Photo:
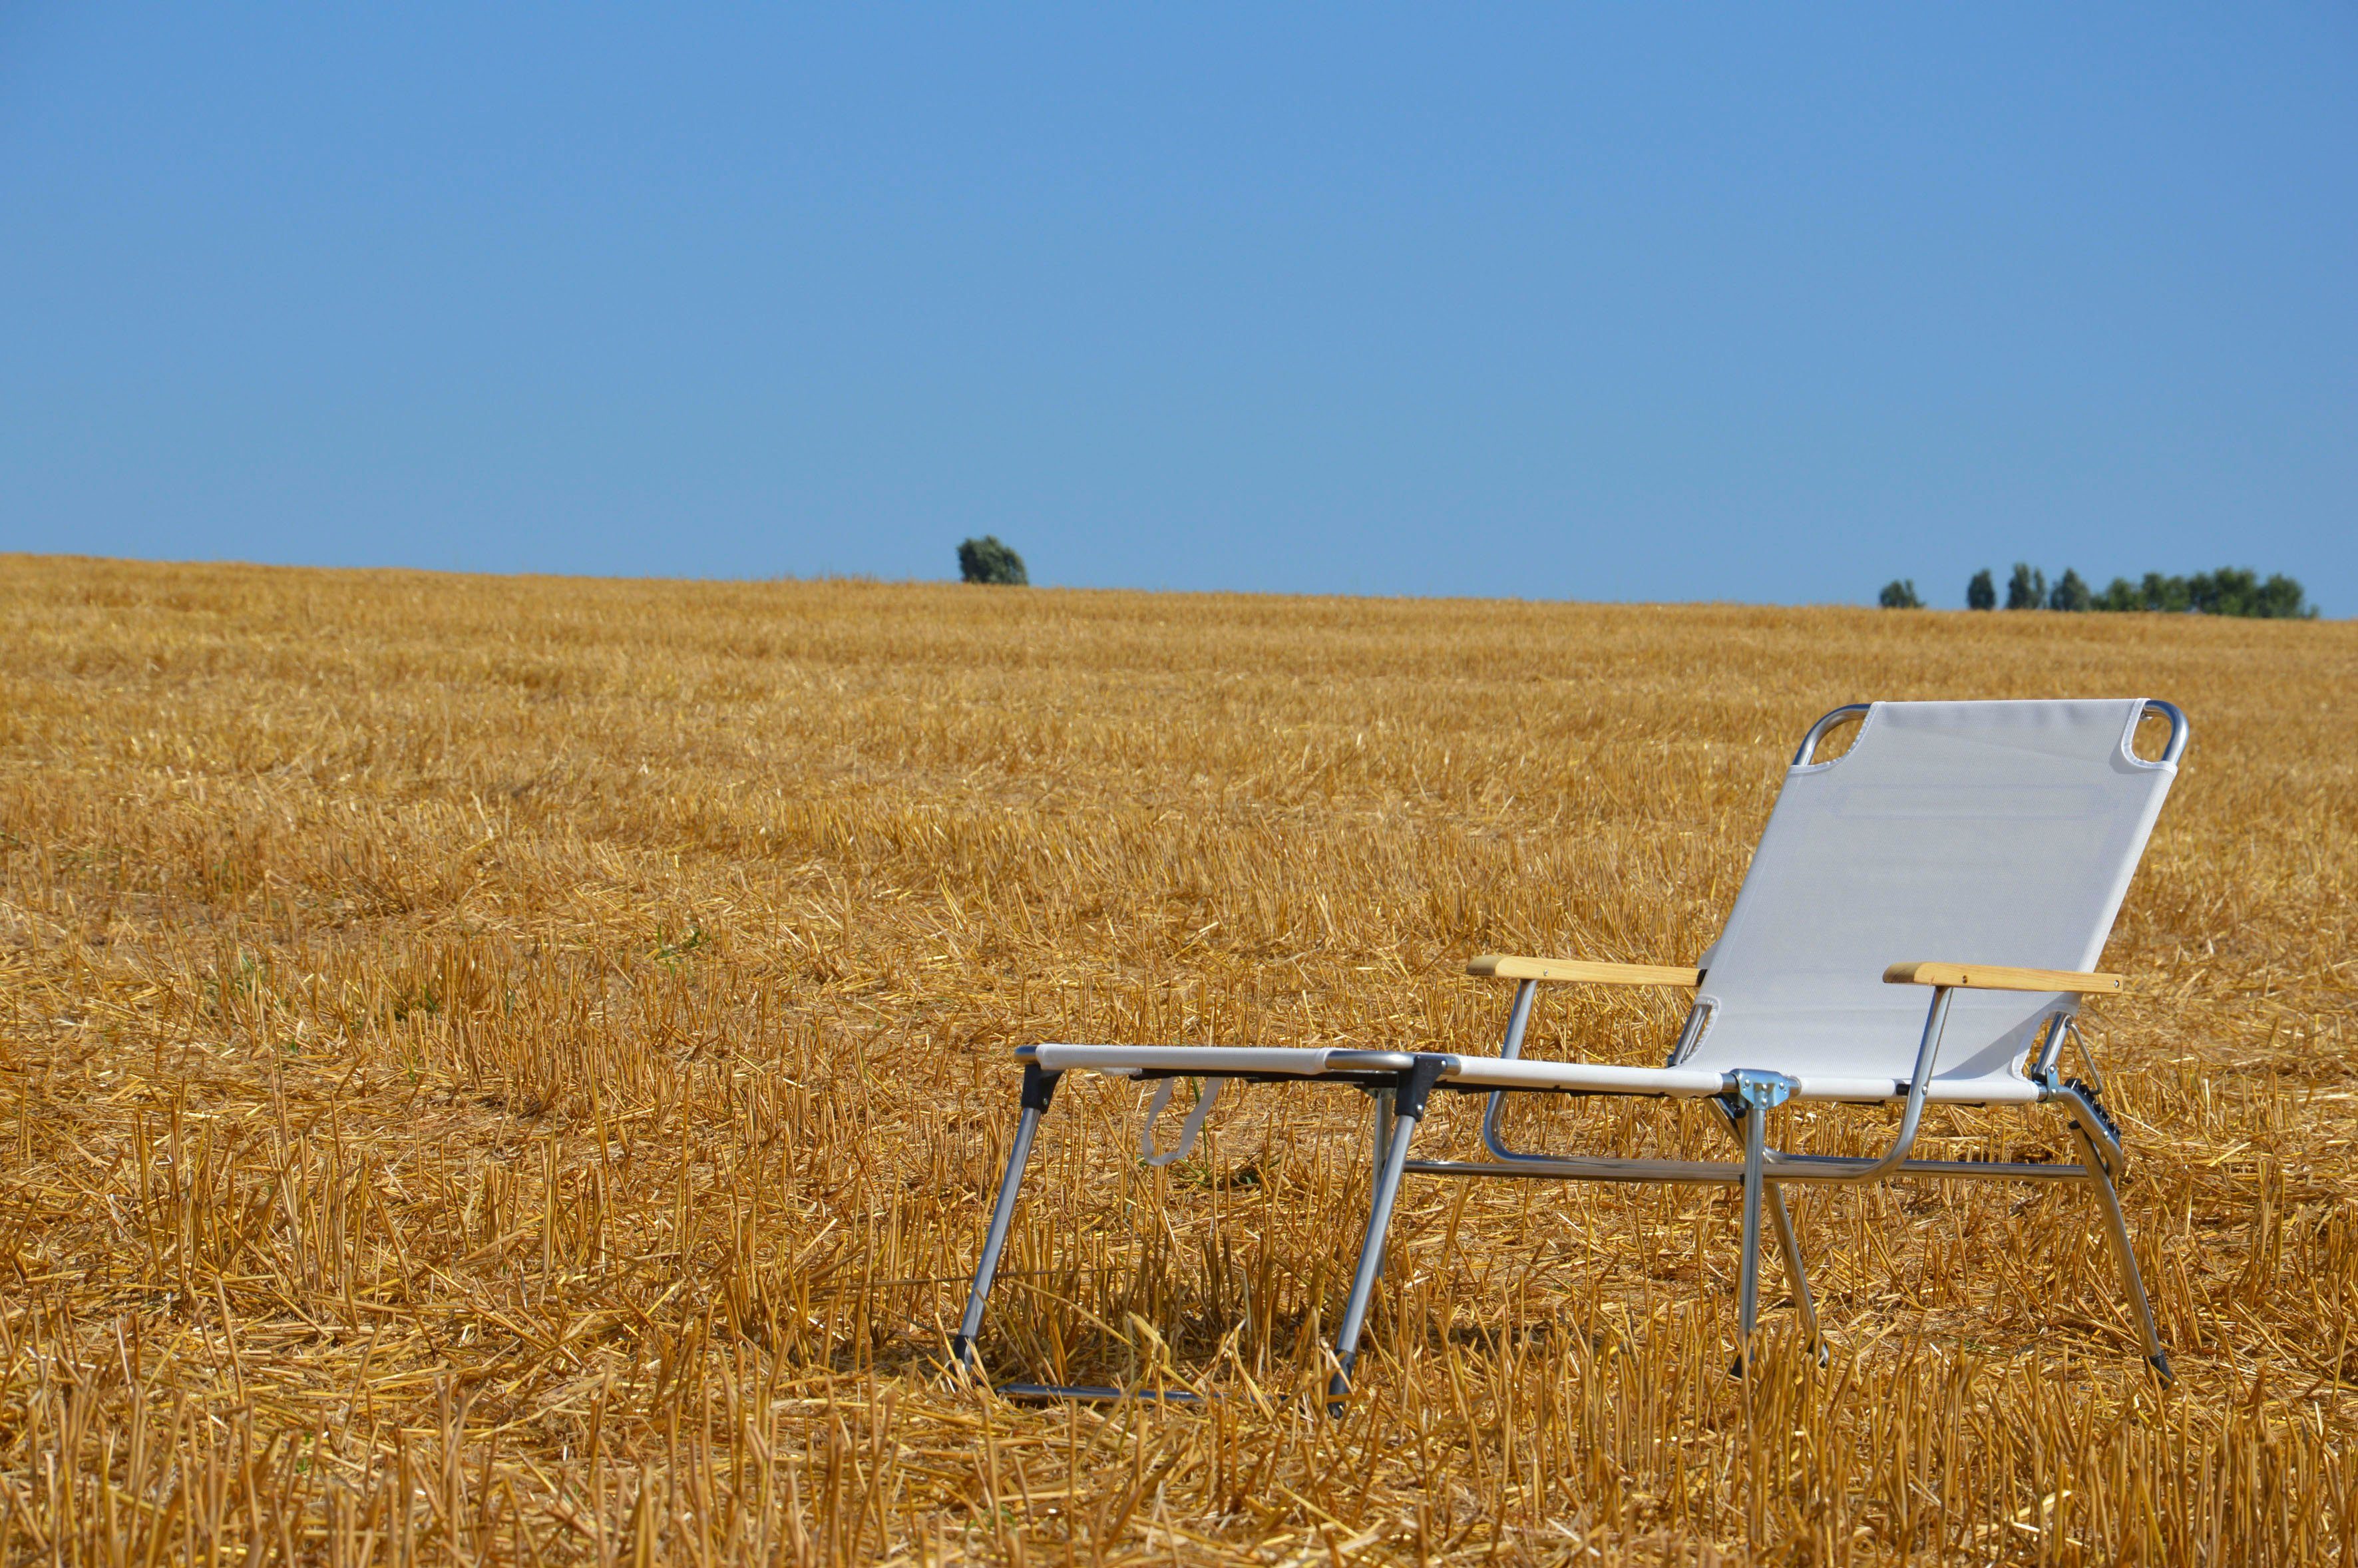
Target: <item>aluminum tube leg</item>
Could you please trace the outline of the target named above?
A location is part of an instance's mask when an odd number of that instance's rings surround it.
[[[1738,1357],[1748,1351],[1758,1324],[1760,1238],[1765,1162],[1765,1108],[1756,1103],[1747,1105],[1742,1119],[1745,1145],[1745,1162],[1743,1194],[1742,1249],[1739,1276],[1739,1322],[1742,1347]]]
[[[1761,1219],[1766,1177],[1766,1119],[1768,1111],[1788,1098],[1798,1087],[1796,1079],[1772,1072],[1739,1069],[1730,1075],[1730,1090],[1722,1102],[1723,1108],[1736,1122],[1744,1145],[1743,1214],[1739,1278],[1739,1328],[1741,1346],[1732,1374],[1743,1376],[1758,1324]],[[1779,1198],[1775,1205],[1781,1236],[1788,1247],[1787,1259],[1797,1275],[1797,1295],[1806,1317],[1815,1317],[1799,1277],[1798,1250],[1790,1245],[1789,1220]]]
[[[1337,1369],[1329,1380],[1328,1415],[1340,1419],[1367,1314],[1382,1265],[1388,1233],[1411,1141],[1422,1119],[1429,1092],[1446,1057],[1419,1055],[1416,1066],[1404,1075],[1390,1097],[1390,1133],[1377,1170],[1369,1220],[1335,1345]]]
[[[2104,1220],[2107,1237],[2139,1325],[2147,1358],[2165,1384],[2174,1382],[2174,1374],[2158,1339],[2157,1325],[2140,1274],[2119,1199],[2092,1139],[2074,1123],[2072,1130],[2081,1149],[2082,1162]]]
[[[1823,1364],[1827,1356],[1813,1300],[1790,1217],[1780,1185],[1768,1185],[1765,1195],[1774,1222],[1798,1310],[1808,1342]]]
[[[1057,1076],[1027,1064],[1022,1091],[1022,1115],[1000,1188],[958,1332],[951,1345],[957,1367],[968,1373],[978,1370],[974,1346],[981,1327],[988,1292],[1007,1237],[1036,1130],[1052,1098]]]
[[[1349,1374],[1355,1363],[1358,1343],[1383,1260],[1389,1225],[1394,1207],[1410,1142],[1420,1118],[1403,1117],[1396,1124],[1384,1162],[1378,1170],[1370,1217],[1336,1342],[1337,1370],[1329,1381],[1329,1415],[1339,1418],[1349,1390]]]

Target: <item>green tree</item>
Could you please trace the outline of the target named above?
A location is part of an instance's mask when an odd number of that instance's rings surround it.
[[[2223,568],[2189,577],[2147,572],[2138,584],[2118,577],[2094,600],[2093,608],[2109,611],[2142,611],[2174,613],[2192,612],[2239,617],[2314,619],[2319,611],[2307,602],[2303,588],[2297,580],[2278,572],[2262,580],[2252,568]]]
[[[2318,608],[2306,603],[2304,589],[2297,580],[2280,573],[2271,575],[2260,588],[2255,598],[2254,613],[2263,618],[2315,619],[2319,613]]]
[[[969,538],[958,545],[957,553],[962,580],[968,583],[1018,586],[1029,585],[1027,572],[1020,555],[991,535],[979,539]]]
[[[2089,587],[2074,569],[2067,568],[2062,577],[2054,587],[2047,603],[2050,610],[2071,611],[2084,611],[2093,608],[2094,597]]]
[[[2256,573],[2246,568],[2223,568],[2214,573],[2197,573],[2187,579],[2187,595],[2190,608],[2197,613],[2243,616],[2249,613],[2248,606],[2255,596],[2258,586]]]
[[[1882,609],[1920,609],[1922,604],[1911,579],[1894,579],[1880,590],[1878,601]]]
[[[1986,568],[1976,572],[1969,581],[1966,600],[1968,609],[1980,611],[1994,610],[1996,604],[1996,594],[1992,572]]]
[[[2223,567],[2211,573],[2199,573],[2185,580],[2185,596],[2189,608],[2200,613],[2254,618],[2311,618],[2315,611],[2305,607],[2305,593],[2297,580],[2277,573],[2263,582],[2252,568]]]
[[[2014,567],[2007,588],[2006,608],[2010,611],[2040,609],[2044,607],[2048,595],[2043,571],[2035,569],[2027,563],[2017,562]]]
[[[2137,585],[2124,577],[2115,577],[2103,592],[2096,597],[2093,609],[2106,611],[2139,611],[2145,608],[2143,595]]]

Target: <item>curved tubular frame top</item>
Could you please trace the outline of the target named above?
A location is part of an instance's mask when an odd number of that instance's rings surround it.
[[[1864,716],[1876,703],[1846,703],[1823,714],[1801,739],[1801,746],[1792,756],[1792,766],[1804,770],[1821,742],[1854,715]],[[2162,762],[2175,762],[2186,752],[2186,741],[2193,738],[2193,730],[2177,703],[2167,703],[2160,697],[2146,697],[2146,714],[2158,719],[2169,719],[2169,739],[2162,747]]]
[[[2145,704],[2144,714],[2164,718],[2169,723],[2171,730],[2160,762],[2169,764],[2177,763],[2184,752],[2190,735],[2190,727],[2183,712],[2172,703],[2160,699],[2147,699]]]
[[[1808,765],[1818,743],[1833,730],[1853,716],[1864,717],[1873,705],[1865,703],[1855,703],[1841,706],[1829,711],[1815,721],[1805,734],[1796,752],[1792,765],[1796,767]]]
[[[2161,762],[2173,765],[2180,759],[2190,738],[2190,726],[2184,713],[2174,704],[2159,698],[2147,698],[2144,705],[2144,714],[2165,719],[2170,727]],[[1792,766],[1808,766],[1818,744],[1833,730],[1854,716],[1864,716],[1873,705],[1862,702],[1839,706],[1819,718],[1805,734],[1794,756]]]

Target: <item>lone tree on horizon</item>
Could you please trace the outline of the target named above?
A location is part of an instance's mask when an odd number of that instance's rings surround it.
[[[1986,568],[1974,573],[1969,583],[1967,592],[1967,607],[1977,611],[1995,610],[1996,603],[1996,593],[1992,572]]]
[[[993,535],[987,535],[979,539],[968,538],[958,545],[957,553],[962,580],[968,583],[1028,587],[1028,575],[1020,555]]]

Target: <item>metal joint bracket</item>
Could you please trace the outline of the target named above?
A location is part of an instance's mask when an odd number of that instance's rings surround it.
[[[1420,1120],[1424,1113],[1429,1094],[1453,1059],[1442,1054],[1417,1054],[1412,1067],[1400,1075],[1395,1091],[1394,1111],[1397,1116]]]
[[[1738,1069],[1729,1074],[1728,1095],[1742,1107],[1765,1110],[1780,1105],[1799,1088],[1798,1080],[1780,1073],[1748,1069]]]

